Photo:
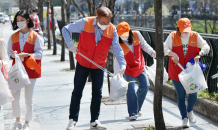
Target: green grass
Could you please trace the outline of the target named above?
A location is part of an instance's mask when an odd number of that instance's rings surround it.
[[[207,99],[211,101],[213,101],[217,103],[218,103],[218,93],[216,93],[214,92],[209,94],[208,90],[206,89],[198,93],[198,97],[201,97]]]
[[[78,45],[78,42],[74,40],[71,41],[76,45]]]

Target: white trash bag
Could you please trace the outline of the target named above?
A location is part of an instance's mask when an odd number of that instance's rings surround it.
[[[31,84],[30,80],[29,79],[28,75],[19,57],[16,53],[15,56],[15,64],[13,65],[8,73],[9,78],[8,79],[8,83],[10,88],[12,92],[15,92],[25,86]]]
[[[153,59],[154,62],[152,66],[148,67],[147,65],[146,67],[146,71],[148,75],[155,86],[156,69],[156,59]],[[163,83],[164,84],[167,82],[169,77],[168,78],[168,74],[165,68],[164,68]]]
[[[125,97],[127,92],[128,87],[128,83],[120,74],[116,74],[118,75],[113,76],[110,81],[110,92],[109,99],[112,101],[116,101],[122,98],[123,97]]]
[[[180,64],[179,65],[182,70],[183,70],[178,76],[181,83],[186,91],[187,95],[188,94],[199,92],[207,88],[208,88],[206,81],[204,77],[203,72],[201,68],[198,63],[195,63],[192,67],[188,67],[190,68],[184,70]]]
[[[4,77],[3,76],[3,75],[0,70],[0,106],[4,105],[5,104],[14,100],[12,95],[11,94],[10,89],[9,91],[8,85]]]

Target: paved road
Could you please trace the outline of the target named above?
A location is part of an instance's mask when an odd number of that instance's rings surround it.
[[[71,93],[73,89],[73,85],[74,71],[62,71],[63,68],[69,68],[69,62],[53,62],[60,60],[60,56],[47,56],[53,53],[51,50],[47,50],[45,45],[45,50],[43,54],[42,67],[42,78],[38,79],[36,83],[34,94],[34,118],[30,126],[32,130],[65,130],[68,123],[69,108]],[[126,104],[120,105],[116,105],[116,113],[115,110],[115,105],[106,105],[102,103],[101,108],[101,113],[99,119],[101,123],[107,126],[109,130],[118,130],[131,129],[135,128],[131,125],[141,125],[148,126],[149,124],[154,125],[153,108],[153,92],[149,91],[146,99],[144,103],[142,108],[143,116],[137,119],[137,121],[131,122],[128,119],[127,107]],[[84,90],[83,95],[81,102],[81,106],[79,120],[76,127],[76,130],[89,130],[90,115],[91,89],[91,84],[87,83]],[[163,98],[163,112],[167,126],[181,126],[181,117],[176,103],[166,98]],[[10,130],[15,120],[12,116],[11,103],[9,103],[3,106],[3,112],[1,108],[0,117],[0,130]],[[218,124],[203,116],[196,113],[197,119],[197,124],[191,124],[191,128],[188,130],[218,130]],[[0,36],[3,35],[7,40],[13,31],[11,31],[9,26],[7,27],[0,28]],[[103,88],[103,96],[108,96],[107,81],[106,83],[106,76]],[[20,101],[22,108],[22,113],[25,113],[25,104],[22,89],[22,96]],[[61,48],[58,44],[58,54],[61,54],[60,48]],[[68,60],[68,54],[66,49],[66,60]],[[22,121],[24,117],[22,114]]]

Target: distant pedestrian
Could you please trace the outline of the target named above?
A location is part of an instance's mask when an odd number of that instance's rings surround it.
[[[110,21],[113,16],[111,10],[105,7],[100,7],[96,12],[97,17],[87,17],[80,20],[76,22],[63,27],[62,32],[64,38],[68,47],[68,49],[76,54],[77,63],[76,68],[74,80],[74,89],[72,93],[70,108],[69,123],[66,130],[73,130],[78,120],[79,113],[80,107],[80,101],[82,97],[83,90],[89,74],[91,71],[92,85],[92,98],[90,110],[91,110],[91,114],[90,129],[106,129],[107,127],[101,124],[98,118],[100,114],[100,110],[102,95],[102,90],[104,78],[104,72],[96,66],[78,54],[77,53],[78,51],[104,68],[106,63],[109,49],[111,47],[115,55],[118,60],[120,67],[119,73],[123,74],[126,67],[126,63],[124,57],[123,51],[119,45],[117,32],[116,28]],[[70,33],[80,33],[79,42],[78,46],[74,45],[71,39]]]
[[[8,43],[8,53],[9,57],[13,60],[13,64],[15,64],[15,53],[17,53],[21,60],[29,77],[31,84],[26,86],[25,87],[25,106],[26,104],[25,122],[23,126],[20,120],[21,113],[20,102],[19,104],[20,98],[20,94],[21,90],[15,91],[17,92],[12,92],[13,98],[14,96],[14,101],[12,101],[12,107],[13,115],[16,119],[16,121],[12,130],[16,130],[16,128],[22,129],[25,130],[29,130],[29,123],[32,119],[33,113],[33,96],[34,88],[36,81],[36,79],[41,77],[41,73],[37,73],[36,70],[27,67],[26,62],[28,59],[35,60],[34,65],[36,61],[36,63],[40,68],[41,66],[41,62],[43,50],[43,46],[44,42],[43,38],[34,31],[30,29],[34,26],[34,24],[32,20],[26,10],[21,10],[16,13],[12,26],[14,31],[18,29],[20,29],[20,30],[11,35],[11,36]]]
[[[141,49],[147,53],[154,58],[156,57],[156,53],[150,45],[145,41],[143,37],[139,31],[132,31],[130,28],[129,24],[126,22],[122,22],[117,26],[118,31],[119,41],[120,45],[124,52],[124,56],[127,63],[127,65],[126,69],[124,73],[124,77],[129,84],[128,85],[127,96],[126,94],[127,100],[127,104],[129,116],[129,120],[131,121],[136,120],[138,116],[142,116],[141,108],[143,104],[150,86],[150,85],[145,68],[145,61]],[[117,73],[116,71],[118,66],[117,65],[117,60],[115,59],[114,65],[115,74]],[[138,83],[138,89],[136,93],[135,89],[135,79],[137,79]]]
[[[178,105],[183,122],[182,121],[182,126],[185,128],[189,127],[189,122],[194,123],[196,123],[196,119],[193,113],[193,109],[195,104],[197,100],[197,93],[195,93],[189,94],[188,99],[188,105],[186,105],[186,92],[183,86],[179,80],[178,76],[182,71],[178,65],[176,64],[180,63],[183,67],[189,61],[192,56],[196,60],[194,61],[199,61],[200,57],[208,53],[210,49],[210,48],[206,41],[196,32],[192,31],[192,26],[190,20],[187,18],[181,18],[178,22],[177,27],[177,31],[172,32],[168,37],[165,42],[164,45],[164,51],[165,55],[169,55],[169,61],[168,74],[170,79],[171,77],[174,86],[176,90],[178,99]],[[201,48],[201,51],[199,51],[199,48]]]
[[[34,24],[34,28],[33,26],[32,30],[38,33],[41,31],[40,22],[39,18],[37,14],[37,12],[38,12],[36,8],[35,7],[32,11],[32,15],[31,13],[30,17],[32,20]]]
[[[53,39],[52,26],[52,21],[51,14],[51,10],[48,11],[49,15],[49,24],[50,36],[50,40],[52,46],[53,44]],[[55,28],[54,29],[56,30],[58,26],[58,24],[56,19],[54,16],[54,26]],[[45,25],[45,28],[48,29],[47,22],[47,18],[45,18],[45,23],[44,21]]]

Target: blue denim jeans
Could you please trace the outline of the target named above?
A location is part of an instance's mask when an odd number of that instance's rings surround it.
[[[188,118],[187,113],[188,112],[192,111],[197,100],[197,93],[195,93],[189,94],[188,99],[188,107],[186,104],[186,92],[183,86],[180,81],[176,81],[172,80],[174,86],[176,90],[178,101],[178,105],[182,119],[187,118]]]
[[[133,115],[138,114],[139,111],[141,111],[141,107],[142,107],[144,101],[150,86],[150,85],[147,75],[146,71],[145,70],[137,77],[134,77],[124,74],[125,79],[129,82],[130,81],[135,81],[135,78],[137,79],[138,83],[138,87],[139,87],[136,93],[135,90],[135,82],[130,83],[128,84],[127,97],[127,104],[129,116]]]
[[[77,122],[78,120],[79,113],[80,107],[80,102],[85,84],[87,80],[87,78],[90,72],[91,72],[92,84],[92,97],[90,109],[91,111],[91,122],[93,122],[98,119],[100,113],[100,109],[102,96],[102,89],[104,77],[104,72],[100,69],[93,69],[87,68],[82,66],[77,62],[75,74],[74,81],[74,89],[72,93],[70,108],[70,112],[69,119],[72,119]]]

